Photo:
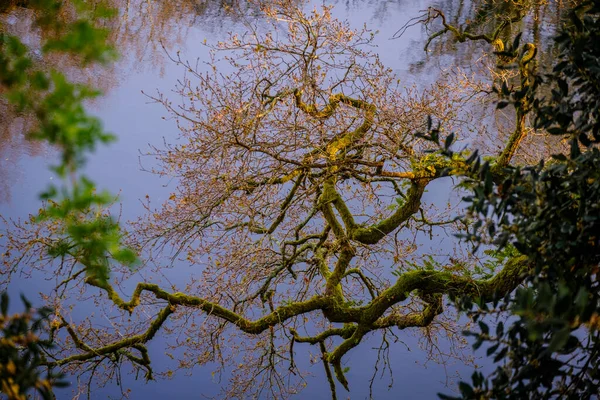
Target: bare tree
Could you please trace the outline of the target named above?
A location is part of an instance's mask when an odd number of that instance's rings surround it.
[[[204,69],[175,57],[187,72],[177,89],[178,101],[172,102],[161,94],[156,97],[175,118],[182,132],[177,144],[154,149],[160,165],[154,172],[177,179],[177,189],[166,203],[155,210],[147,202],[148,216],[136,222],[129,239],[146,260],[138,275],[116,270],[108,283],[86,276],[76,267],[80,254],[70,252],[60,226],[13,224],[4,261],[5,274],[52,268],[57,289],[47,298],[58,310],[52,329],[59,350],[47,356],[47,366],[90,371],[93,378],[101,368],[107,368],[103,378],[112,379],[126,362],[150,378],[154,376],[146,346],[159,332],[167,334],[180,369],[213,362],[233,368],[228,391],[229,397],[262,396],[280,397],[300,390],[305,381],[293,358],[300,343],[317,346],[334,399],[337,381],[349,391],[341,360],[371,332],[389,335],[408,328],[424,328],[423,336],[453,328],[443,317],[444,296],[470,295],[485,302],[514,291],[529,269],[524,257],[506,258],[490,276],[476,272],[474,256],[459,258],[441,254],[414,261],[416,233],[455,225],[453,218],[444,213],[432,213],[422,196],[431,183],[446,176],[469,177],[468,152],[458,152],[450,159],[417,133],[429,131],[439,135],[460,130],[468,94],[450,80],[439,82],[424,91],[402,88],[393,73],[369,49],[374,35],[366,29],[358,31],[332,18],[328,6],[306,13],[286,0],[262,8],[267,24],[246,24],[247,30],[214,47],[213,56]],[[98,323],[97,316],[78,321],[69,314],[76,298],[93,301],[108,323]],[[517,127],[497,156],[493,169],[498,172],[511,161],[523,131]],[[184,288],[159,283],[174,264],[195,267]],[[49,251],[62,254],[59,265],[43,256]]]

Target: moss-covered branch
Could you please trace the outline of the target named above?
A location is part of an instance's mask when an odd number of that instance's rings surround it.
[[[440,18],[444,28],[434,34],[430,35],[423,49],[427,51],[430,44],[434,39],[450,31],[458,42],[465,42],[466,40],[477,41],[484,41],[491,44],[496,40],[502,32],[512,24],[521,21],[524,16],[521,12],[518,12],[513,16],[503,19],[494,30],[487,34],[476,34],[472,33],[460,26],[455,26],[448,23],[445,15],[441,10],[430,7],[428,11],[427,19],[424,21],[426,24]]]
[[[343,157],[346,150],[350,148],[361,139],[372,127],[376,110],[374,105],[362,100],[352,98],[340,93],[330,96],[329,101],[320,111],[316,106],[311,104],[307,104],[302,101],[302,90],[296,90],[294,94],[297,107],[313,117],[320,119],[331,117],[340,103],[342,103],[365,112],[363,123],[357,128],[349,132],[343,132],[337,135],[323,148],[316,149],[307,155],[307,159],[324,154],[331,160],[337,160]]]
[[[122,350],[128,348],[134,348],[141,349],[141,345],[151,340],[156,334],[173,311],[172,306],[167,306],[161,310],[144,333],[124,338],[111,344],[97,348],[91,348],[86,345],[80,348],[85,349],[84,353],[77,354],[55,361],[45,363],[49,367],[59,366],[74,362],[78,362],[87,361],[99,357],[117,354]],[[142,355],[141,361],[142,366],[150,363],[146,352],[144,352],[145,347],[144,350],[140,350]]]
[[[156,298],[168,301],[168,306],[162,309],[143,334],[132,336],[103,347],[93,349],[86,345],[77,346],[85,352],[48,363],[49,366],[59,366],[70,362],[85,361],[96,357],[109,355],[142,345],[152,339],[171,313],[179,306],[199,308],[207,314],[231,323],[247,334],[258,334],[291,318],[309,312],[319,310],[332,322],[345,322],[345,327],[328,329],[313,337],[301,337],[295,331],[291,331],[295,341],[314,344],[321,343],[335,335],[345,340],[331,352],[327,353],[327,361],[333,366],[336,377],[344,387],[349,388],[341,367],[341,359],[348,351],[357,346],[368,332],[395,326],[401,329],[428,326],[442,310],[442,295],[471,296],[485,302],[512,292],[523,280],[529,268],[526,257],[522,256],[509,260],[498,274],[489,280],[477,280],[443,271],[428,271],[424,270],[410,271],[399,276],[395,284],[375,297],[370,303],[362,307],[352,307],[344,301],[340,283],[354,254],[353,248],[347,243],[341,245],[338,261],[333,271],[326,275],[325,295],[317,296],[303,302],[294,302],[278,307],[269,314],[253,321],[221,306],[198,297],[179,293],[170,293],[153,284],[139,283],[133,293],[130,301],[126,302],[116,293],[110,284],[89,278],[86,283],[104,290],[115,305],[131,313],[140,303],[140,297],[143,292],[151,292]],[[422,312],[414,313],[385,315],[392,307],[406,300],[414,290],[427,303]],[[141,360],[145,366],[147,356],[140,357],[125,355],[132,360]]]
[[[326,308],[331,300],[323,296],[315,296],[308,300],[301,302],[296,302],[278,307],[271,313],[254,321],[248,319],[224,307],[196,296],[188,295],[180,292],[170,293],[162,289],[157,284],[143,283],[138,283],[129,302],[123,301],[110,284],[90,278],[85,281],[91,285],[105,290],[113,302],[120,308],[130,312],[140,303],[141,292],[150,292],[157,298],[167,301],[172,306],[183,306],[199,308],[206,313],[236,325],[241,331],[251,334],[258,334],[293,317],[313,311]]]
[[[341,358],[350,350],[358,345],[366,334],[372,330],[368,327],[363,325],[358,325],[351,336],[344,341],[340,345],[336,347],[334,351],[328,354],[328,360],[333,366],[336,377],[346,390],[349,390],[348,383],[344,375],[341,365]]]
[[[364,307],[360,308],[360,312],[363,318],[360,322],[367,324],[372,324],[387,310],[393,305],[406,300],[412,291],[418,290],[423,295],[443,294],[457,296],[469,296],[480,299],[484,302],[491,301],[497,295],[505,295],[513,291],[523,280],[529,268],[526,256],[520,256],[509,260],[501,271],[489,280],[475,280],[469,277],[458,276],[449,272],[441,271],[417,270],[406,272],[399,277],[394,285],[382,292],[379,296]]]
[[[413,182],[407,193],[405,204],[397,209],[392,215],[376,224],[369,227],[362,227],[354,229],[351,234],[352,239],[364,244],[375,244],[388,234],[392,232],[419,210],[421,198],[423,194],[428,181],[424,180],[418,180]]]
[[[329,338],[334,336],[338,336],[346,339],[353,335],[356,329],[356,325],[347,324],[342,328],[334,328],[328,329],[313,337],[303,336],[299,336],[295,330],[290,330],[296,342],[302,343],[317,344],[324,341]]]
[[[432,322],[435,317],[443,312],[442,296],[439,294],[436,294],[422,297],[428,303],[422,312],[415,312],[404,315],[393,314],[385,317],[379,318],[373,325],[378,329],[394,326],[400,329],[405,329],[411,327],[426,327]]]
[[[349,209],[337,191],[336,191],[333,179],[330,179],[323,184],[323,198],[332,203],[339,214],[346,228],[346,232],[351,232],[356,226],[356,224],[353,216]]]

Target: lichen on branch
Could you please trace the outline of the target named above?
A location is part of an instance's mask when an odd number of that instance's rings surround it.
[[[331,17],[329,6],[306,13],[285,0],[261,9],[270,29],[265,31],[248,22],[245,33],[232,34],[228,41],[212,46],[213,57],[204,71],[176,56],[172,60],[186,71],[176,90],[183,102],[175,105],[161,93],[155,97],[177,121],[181,132],[176,143],[152,150],[159,163],[154,172],[178,183],[168,200],[157,206],[145,200],[146,215],[132,225],[128,240],[145,262],[138,274],[114,272],[110,281],[75,274],[72,267],[82,261],[78,254],[65,254],[57,279],[57,289],[48,300],[61,304],[70,292],[94,300],[111,319],[111,325],[94,331],[92,319],[76,322],[66,317],[70,307],[62,307],[54,329],[56,338],[64,337],[56,354],[48,354],[47,366],[107,366],[114,369],[127,362],[150,379],[159,375],[151,367],[146,345],[162,333],[178,355],[177,368],[186,369],[211,363],[221,370],[233,368],[228,397],[257,395],[266,389],[276,399],[284,396],[302,380],[294,346],[303,343],[318,346],[334,396],[336,381],[349,390],[343,367],[344,356],[362,343],[364,336],[374,331],[384,335],[411,328],[431,329],[444,315],[444,298],[466,296],[485,302],[512,293],[529,270],[523,257],[515,257],[494,269],[492,278],[483,278],[475,272],[476,257],[467,256],[457,261],[441,252],[419,259],[416,244],[419,230],[456,229],[453,214],[431,211],[425,193],[448,175],[459,181],[470,176],[466,152],[456,152],[450,159],[419,134],[427,130],[428,117],[439,123],[441,132],[462,131],[465,106],[462,84],[444,79],[421,91],[400,86],[397,77],[368,49],[374,38],[367,28],[357,31]],[[9,240],[20,250],[41,254],[47,246],[56,246],[60,227],[48,225],[42,236],[15,229]],[[499,165],[510,162],[521,140],[512,136],[501,148]],[[183,285],[171,284],[167,279],[173,271],[192,271]],[[6,267],[13,271],[13,258],[7,256]],[[465,40],[478,39],[458,30]],[[498,35],[481,38],[491,44]]]

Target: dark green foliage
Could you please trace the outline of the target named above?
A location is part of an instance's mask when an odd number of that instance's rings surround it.
[[[567,24],[556,39],[561,53],[550,77],[536,77],[533,90],[539,90],[544,85],[551,88],[551,98],[535,99],[533,110],[537,126],[571,141],[570,155],[555,155],[551,162],[520,168],[505,168],[501,179],[493,181],[489,168],[475,160],[470,160],[473,171],[479,171],[478,179],[473,179],[473,194],[465,199],[470,203],[470,215],[477,220],[465,236],[476,244],[490,242],[501,248],[510,243],[531,261],[532,270],[524,286],[511,296],[500,299],[491,307],[473,307],[471,299],[461,299],[460,304],[479,325],[478,332],[465,332],[475,338],[475,348],[487,344],[487,354],[498,366],[488,378],[477,372],[473,374],[471,383],[461,382],[459,397],[439,396],[444,399],[502,399],[597,398],[600,385],[600,316],[600,286],[598,279],[600,256],[600,150],[589,145],[600,140],[600,0],[593,0],[574,9]],[[486,323],[492,316],[496,316],[494,334]],[[502,322],[506,315],[513,315],[508,321]]]
[[[592,149],[566,161],[545,167],[542,162],[536,167],[523,170],[515,169],[503,183],[502,192],[487,193],[480,189],[473,198],[472,210],[484,215],[492,213],[498,217],[498,232],[495,236],[496,242],[502,244],[510,241],[522,253],[527,255],[534,267],[526,287],[519,289],[512,297],[501,299],[494,306],[495,312],[506,311],[518,318],[505,329],[500,321],[495,335],[490,335],[488,327],[480,321],[478,333],[474,333],[476,348],[488,342],[487,356],[494,356],[494,362],[503,362],[488,380],[473,382],[474,392],[495,398],[551,398],[560,396],[589,398],[598,392],[599,377],[595,372],[599,366],[598,311],[600,303],[600,287],[596,278],[600,256],[600,150]],[[476,320],[487,314],[487,309],[469,309],[471,316]],[[477,237],[478,232],[472,232],[470,237]]]
[[[560,50],[558,61],[554,67],[553,72],[548,78],[553,84],[550,98],[538,102],[536,125],[553,134],[563,135],[568,134],[576,138],[586,147],[591,143],[600,141],[600,29],[598,29],[600,9],[600,3],[596,0],[586,2],[570,13],[569,20],[564,28],[555,40]]]
[[[68,384],[62,380],[62,374],[55,374],[50,370],[42,377],[39,368],[43,360],[45,350],[52,349],[52,343],[48,340],[41,339],[39,335],[47,329],[48,318],[51,313],[51,309],[43,308],[36,310],[32,309],[31,304],[22,296],[25,312],[12,315],[8,315],[9,297],[4,291],[0,296],[0,307],[1,311],[0,320],[0,392],[12,399],[24,399],[34,391],[38,393],[44,399],[53,399],[53,387],[63,387]]]

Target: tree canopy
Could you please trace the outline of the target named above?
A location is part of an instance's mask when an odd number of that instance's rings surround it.
[[[475,152],[455,150],[455,139],[468,139],[463,121],[472,93],[450,74],[427,89],[405,88],[370,48],[374,33],[365,28],[357,31],[332,17],[330,6],[307,12],[286,0],[260,6],[267,25],[248,23],[245,32],[215,46],[204,70],[176,55],[172,59],[186,70],[174,102],[160,93],[155,97],[175,118],[182,133],[177,143],[153,150],[160,164],[153,172],[175,178],[178,186],[167,202],[156,208],[147,200],[148,215],[135,222],[125,240],[140,255],[142,276],[120,266],[134,264],[137,258],[121,244],[117,224],[99,206],[107,205],[108,197],[95,195],[93,185],[85,179],[62,192],[49,190],[49,202],[37,222],[13,223],[7,234],[9,250],[3,256],[3,273],[42,271],[52,275],[57,287],[46,299],[54,310],[51,332],[55,347],[48,350],[41,364],[69,372],[93,375],[101,367],[105,369],[100,384],[117,375],[124,364],[149,379],[174,373],[170,370],[156,372],[146,345],[160,332],[168,335],[180,370],[215,362],[218,370],[232,370],[227,397],[267,396],[279,399],[302,389],[303,372],[293,358],[301,346],[313,345],[318,350],[334,399],[340,386],[351,391],[342,359],[371,333],[382,335],[381,353],[386,355],[386,338],[401,330],[418,328],[457,339],[455,322],[445,315],[445,299],[473,299],[481,309],[509,298],[518,286],[546,272],[521,242],[494,254],[482,270],[478,257],[469,252],[420,254],[415,244],[419,234],[458,229],[461,224],[452,213],[432,209],[423,196],[432,183],[452,177],[474,186],[473,210],[486,215],[490,205],[502,204],[499,225],[482,219],[467,230],[470,240],[485,240],[478,228],[486,227],[488,236],[512,232],[494,245],[506,244],[517,226],[517,238],[534,240],[531,230],[532,206],[507,208],[507,198],[518,204],[532,199],[522,187],[539,182],[516,184],[510,164],[530,129],[525,124],[533,109],[540,117],[558,104],[536,102],[535,45],[515,37],[508,43],[499,38],[514,17],[488,34],[473,35],[450,24],[440,10],[430,9],[421,21],[428,25],[441,20],[442,29],[431,38],[450,32],[459,40],[483,41],[497,63],[515,65],[512,81],[505,79],[497,89],[514,111],[515,126],[488,163]],[[80,166],[81,153],[106,137],[84,116],[72,126],[90,128],[76,133],[50,119],[50,131],[41,130],[41,137],[64,147],[63,163],[56,170],[66,177]],[[111,314],[110,326],[94,324],[94,318],[78,319],[71,314],[79,299],[91,300]],[[184,286],[162,284],[159,272],[183,265],[195,268]],[[526,175],[561,182],[569,167],[560,168]],[[6,66],[26,53],[11,37],[6,39],[10,52]],[[38,111],[38,98],[25,93],[23,106]],[[39,89],[62,88],[60,78]],[[575,199],[569,187],[560,205]],[[491,339],[487,326],[482,323],[482,341]],[[551,130],[554,123],[542,118],[539,125]],[[522,290],[510,304],[526,301]],[[89,92],[77,86],[77,97],[83,99]],[[557,220],[557,227],[572,215],[568,211]],[[581,130],[581,122],[558,122]],[[595,177],[582,174],[577,187]],[[462,384],[463,394],[468,398],[474,389]],[[572,104],[576,107],[583,96],[574,95]],[[5,76],[18,76],[19,69],[13,68]],[[584,318],[591,319],[589,304]]]

